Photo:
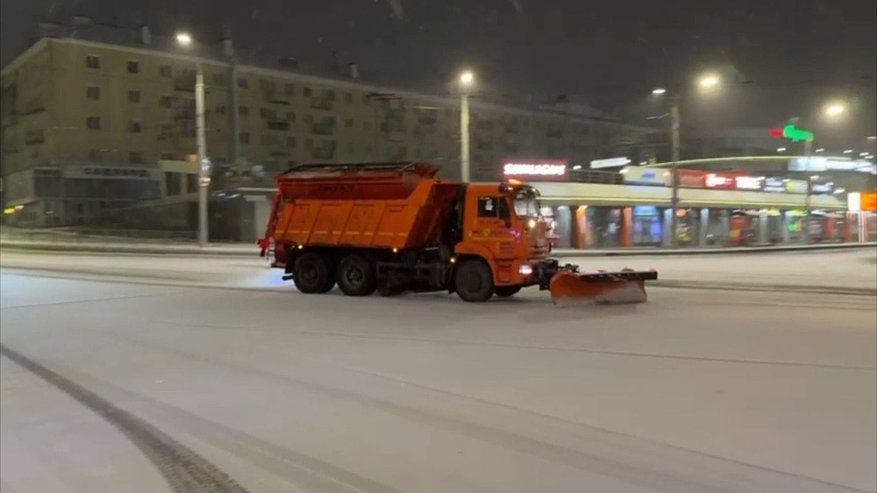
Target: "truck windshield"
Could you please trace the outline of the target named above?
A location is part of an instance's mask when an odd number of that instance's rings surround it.
[[[514,196],[514,205],[516,213],[519,217],[537,217],[539,214],[539,208],[536,196],[532,191],[526,190],[517,190]]]

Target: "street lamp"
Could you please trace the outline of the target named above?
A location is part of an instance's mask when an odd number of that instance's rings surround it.
[[[467,183],[470,179],[470,166],[469,123],[470,119],[469,112],[469,98],[475,82],[474,72],[468,70],[461,72],[458,79],[460,88],[460,116],[461,138],[461,149],[460,153],[461,165],[461,180]]]
[[[719,84],[721,80],[719,76],[715,74],[709,73],[701,76],[698,82],[698,86],[702,89],[707,89],[707,90],[715,88]]]
[[[785,147],[779,147],[778,149],[777,147],[777,152],[781,153],[786,151],[788,149]]]
[[[846,112],[847,108],[846,104],[839,102],[830,102],[825,106],[824,111],[825,115],[831,118],[838,117]]]
[[[843,152],[843,154],[852,154],[854,152],[853,149],[845,149]]]
[[[817,153],[822,153],[826,150],[823,148],[818,148],[814,151]]]
[[[197,151],[199,167],[198,210],[198,242],[200,247],[205,247],[208,242],[208,216],[207,212],[208,200],[208,189],[210,182],[210,164],[207,155],[205,129],[205,90],[202,66],[198,61],[196,68],[195,94]],[[177,44],[184,48],[189,48],[193,43],[193,39],[189,33],[179,31],[176,35]]]
[[[666,89],[664,88],[660,88],[660,87],[652,90],[652,94],[655,95],[662,95],[666,93]]]

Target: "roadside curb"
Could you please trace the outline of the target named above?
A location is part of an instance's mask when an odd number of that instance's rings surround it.
[[[64,252],[151,255],[191,255],[212,256],[257,257],[259,251],[258,246],[254,244],[250,247],[241,245],[227,247],[217,246],[208,246],[203,248],[193,245],[150,245],[78,243],[61,243],[6,240],[0,242],[0,249],[7,249],[19,251],[48,252]],[[550,256],[564,258],[628,256],[709,255],[807,251],[876,248],[877,242],[867,243],[848,243],[821,245],[799,245],[702,249],[674,249],[670,250],[654,249],[614,250],[609,251],[591,250],[572,250],[568,249],[554,250]]]

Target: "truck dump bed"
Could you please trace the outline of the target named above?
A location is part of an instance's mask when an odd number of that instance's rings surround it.
[[[276,244],[311,246],[345,246],[361,248],[394,248],[398,249],[426,247],[438,242],[447,222],[447,214],[460,187],[459,183],[445,182],[435,177],[439,167],[425,163],[373,163],[375,164],[299,165],[277,176],[277,191],[266,238],[273,238]]]

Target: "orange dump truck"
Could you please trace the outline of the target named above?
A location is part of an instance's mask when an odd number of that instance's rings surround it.
[[[330,165],[298,165],[277,177],[277,189],[265,237],[259,241],[263,255],[269,255],[272,267],[282,268],[302,293],[326,293],[336,286],[348,296],[367,296],[379,290],[383,296],[405,291],[452,291],[465,301],[480,302],[495,296],[510,297],[524,287],[537,285],[542,289],[550,289],[556,303],[585,299],[598,302],[645,301],[643,281],[657,278],[656,271],[635,271],[579,273],[577,266],[563,265],[548,257],[551,248],[547,240],[549,225],[540,215],[537,189],[517,182],[463,183],[437,178],[438,167],[425,163],[359,163]]]

